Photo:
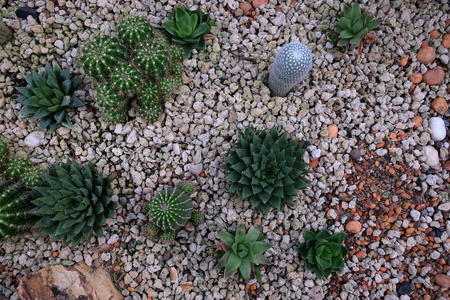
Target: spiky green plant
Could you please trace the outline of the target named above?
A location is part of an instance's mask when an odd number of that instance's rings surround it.
[[[0,236],[2,237],[20,232],[30,227],[32,223],[33,219],[31,200],[32,200],[32,195],[23,185],[16,183],[12,183],[8,181],[0,181]]]
[[[181,80],[179,77],[171,76],[170,77],[166,77],[159,81],[158,86],[160,93],[165,95],[169,95],[171,94],[181,86]]]
[[[189,195],[193,193],[195,189],[195,186],[190,182],[184,181],[183,183],[182,181],[181,187],[180,185],[181,190],[185,192],[185,193]]]
[[[161,233],[161,229],[153,223],[151,222],[147,223],[144,228],[146,233],[150,239],[156,239],[160,237]]]
[[[73,94],[81,81],[80,77],[70,79],[70,69],[68,68],[63,71],[55,61],[53,68],[47,62],[43,76],[40,75],[34,71],[30,74],[24,77],[29,86],[25,87],[15,87],[23,95],[15,100],[24,105],[20,112],[24,118],[31,117],[36,120],[40,120],[40,128],[43,129],[49,127],[52,132],[60,125],[68,128],[72,128],[68,113],[68,108],[75,108],[84,106],[83,102]]]
[[[198,211],[193,211],[191,218],[193,224],[197,226],[203,223],[204,216],[202,212]]]
[[[175,232],[171,230],[165,230],[167,231],[163,231],[160,236],[162,242],[169,242],[174,240],[175,238]]]
[[[102,108],[106,110],[111,110],[111,109],[115,110],[124,106],[125,101],[124,97],[119,96],[118,94],[113,88],[110,84],[105,84],[100,86],[97,90],[97,99],[98,105]]]
[[[168,46],[168,51],[172,62],[181,62],[183,59],[183,49],[182,47],[175,44],[172,44]]]
[[[181,227],[186,225],[187,221],[191,218],[193,205],[192,200],[190,200],[188,195],[181,190],[176,188],[166,188],[165,190],[157,194],[151,202],[149,206],[149,216],[152,222],[164,231],[169,230],[175,231]]]
[[[159,94],[158,90],[157,85],[151,82],[150,82],[143,86],[143,87],[140,94],[140,99],[142,104],[153,104],[158,102],[158,98]]]
[[[166,30],[172,37],[173,42],[183,46],[184,50],[184,57],[188,59],[193,49],[206,49],[206,43],[204,37],[206,34],[210,32],[211,28],[214,24],[214,20],[211,20],[209,13],[204,15],[200,9],[192,11],[186,8],[176,7],[173,14],[169,14],[169,20],[164,23],[163,25]]]
[[[302,231],[306,242],[302,244],[296,249],[305,260],[305,266],[307,270],[313,270],[316,274],[318,278],[327,277],[333,272],[341,272],[344,266],[344,258],[349,252],[342,244],[345,238],[345,233],[341,232],[331,235],[325,227],[318,234],[307,230]]]
[[[153,30],[149,22],[143,18],[139,17],[129,17],[124,20],[119,24],[118,29],[119,38],[126,44],[133,46],[137,45],[141,42],[151,39],[153,36]]]
[[[80,59],[83,64],[85,70],[90,76],[99,81],[108,80],[117,65],[121,62],[126,60],[126,47],[120,43],[116,38],[106,37],[101,37],[87,43],[85,47],[82,49],[82,53]]]
[[[170,69],[170,62],[169,55],[163,45],[153,42],[145,42],[137,47],[134,53],[133,59],[137,67],[148,77],[152,80],[157,80],[164,77],[168,73]]]
[[[272,246],[268,243],[263,241],[265,237],[258,228],[254,228],[246,233],[245,226],[240,223],[234,235],[227,232],[220,232],[219,236],[222,241],[218,253],[221,257],[218,263],[218,268],[225,268],[225,276],[230,276],[238,270],[241,277],[245,279],[249,279],[253,271],[259,283],[262,281],[260,269],[262,265],[266,265],[272,263],[262,254]]]
[[[139,112],[142,118],[148,121],[153,122],[157,120],[161,114],[162,112],[161,104],[159,103],[155,103],[151,104],[142,104],[139,108]]]
[[[27,187],[32,187],[36,185],[41,179],[44,173],[42,169],[35,167],[34,168],[30,168],[26,169],[22,175],[22,179],[24,183]]]
[[[102,112],[102,116],[105,121],[109,123],[120,123],[126,120],[127,114],[128,109],[124,107],[125,108],[120,108],[116,110],[106,110]]]
[[[152,121],[156,121],[162,112],[161,105],[159,102],[159,93],[157,87],[154,83],[150,82],[144,86],[142,90],[139,98],[140,102],[139,110],[141,117],[147,120]]]
[[[220,167],[227,170],[228,174],[225,178],[231,182],[230,192],[238,192],[239,200],[249,199],[251,203],[252,207],[259,207],[264,214],[268,213],[270,206],[281,209],[282,202],[293,207],[293,197],[297,195],[297,190],[306,188],[310,182],[303,176],[309,172],[305,168],[309,165],[302,160],[305,151],[302,147],[302,144],[297,140],[293,140],[288,142],[286,133],[280,133],[274,126],[269,132],[257,130],[252,127],[247,127],[243,132],[239,133],[239,139],[230,154],[226,159],[226,163]]]
[[[119,95],[126,96],[133,95],[139,89],[142,84],[142,77],[140,73],[134,66],[130,65],[121,65],[116,69],[112,75],[112,84],[113,88],[119,92]]]
[[[27,168],[29,168],[30,164],[29,164],[28,160],[27,160],[23,158],[15,157],[8,162],[5,169],[5,174],[6,178],[7,178],[15,180],[19,180]]]
[[[91,163],[82,167],[73,160],[51,168],[48,175],[43,177],[43,180],[33,189],[37,197],[33,202],[38,208],[37,213],[41,218],[35,226],[41,227],[43,235],[52,235],[52,240],[64,239],[65,242],[75,245],[79,243],[83,238],[89,241],[94,231],[99,237],[102,233],[102,226],[106,223],[106,219],[112,216],[116,204],[109,199],[112,193],[109,178],[103,178]]]
[[[184,68],[181,62],[177,62],[172,65],[172,72],[174,75],[178,75],[178,76],[183,74]]]
[[[0,170],[4,170],[3,169],[6,165],[9,159],[9,149],[8,144],[3,141],[0,140]]]

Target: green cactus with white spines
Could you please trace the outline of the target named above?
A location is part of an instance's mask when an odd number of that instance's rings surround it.
[[[198,211],[193,211],[191,218],[192,221],[194,225],[198,226],[199,225],[202,223],[203,223],[204,216],[202,212]]]
[[[180,62],[176,62],[172,64],[172,72],[174,75],[178,75],[178,76],[183,74],[184,68],[183,64]]]
[[[171,76],[169,77],[163,78],[162,80],[158,82],[158,87],[161,94],[165,95],[169,95],[171,94],[181,86],[181,80],[179,77]]]
[[[193,204],[188,195],[181,190],[176,188],[166,188],[165,190],[157,194],[150,204],[149,207],[149,214],[152,222],[164,231],[169,230],[174,231],[186,225],[192,214]]]
[[[99,106],[103,109],[109,110],[111,109],[115,109],[115,110],[124,106],[124,97],[119,96],[118,94],[113,88],[110,84],[105,84],[100,86],[97,90],[97,101]]]
[[[102,116],[105,121],[109,123],[120,123],[126,120],[128,109],[126,108],[120,108],[116,110],[106,110],[102,112]]]
[[[291,89],[307,76],[312,64],[312,55],[307,46],[301,43],[290,43],[282,48],[277,55],[274,63],[270,71],[269,82],[269,87],[273,96],[285,97]]]
[[[5,173],[6,178],[17,180],[21,179],[22,176],[26,169],[30,166],[29,162],[25,159],[16,157],[9,161],[6,166]]]
[[[168,53],[164,46],[158,43],[146,42],[137,47],[137,49],[135,50],[133,58],[136,65],[146,76],[152,80],[157,80],[164,77],[168,73],[170,69],[170,58]]]
[[[84,66],[85,71],[92,77],[98,81],[103,81],[109,78],[116,67],[119,63],[126,60],[126,47],[119,43],[119,42],[116,38],[102,37],[103,38],[98,38],[91,42],[88,42],[86,46],[82,49],[82,53],[80,59]]]
[[[6,165],[9,159],[9,149],[8,144],[0,140],[0,170],[2,170]]]
[[[118,31],[119,37],[126,45],[134,46],[144,41],[151,39],[153,36],[153,31],[151,26],[149,22],[143,18],[139,17],[129,17],[121,22],[118,27]]]
[[[175,232],[171,230],[166,230],[161,233],[160,236],[162,242],[169,242],[174,240],[175,238]]]
[[[144,228],[145,232],[150,239],[156,239],[160,237],[161,233],[161,229],[153,223],[151,222],[147,224],[146,224]]]
[[[193,193],[195,190],[195,186],[190,182],[189,182],[186,181],[181,184],[180,189],[184,191],[185,193],[189,195]]]
[[[142,77],[140,73],[134,66],[130,65],[121,65],[116,69],[112,75],[112,85],[115,90],[119,92],[119,95],[128,96],[133,94],[139,89],[142,84]]]
[[[176,61],[182,61],[183,59],[183,48],[177,45],[173,44],[168,47],[168,51],[171,59],[173,62]]]
[[[33,218],[31,201],[32,199],[32,194],[26,190],[26,189],[23,185],[6,181],[0,181],[0,237],[2,237],[16,233],[25,230],[31,226],[31,222]]]
[[[23,176],[22,174],[22,179],[25,185],[30,188],[36,185],[41,179],[44,172],[40,168],[34,167],[36,168],[30,168],[24,171]]]
[[[143,88],[141,92],[140,99],[140,103],[139,110],[141,117],[145,119],[150,121],[154,121],[158,119],[162,111],[161,106],[158,100],[159,93],[157,87],[154,83],[148,82]]]

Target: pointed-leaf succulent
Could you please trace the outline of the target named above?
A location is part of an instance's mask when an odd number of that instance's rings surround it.
[[[247,127],[244,131],[239,134],[239,140],[234,146],[234,148],[226,159],[226,163],[220,167],[227,170],[228,174],[225,178],[231,182],[229,192],[238,192],[239,200],[249,199],[251,203],[252,207],[258,207],[265,214],[267,214],[271,205],[280,210],[283,203],[293,206],[293,199],[297,194],[297,190],[306,188],[310,181],[304,177],[308,172],[305,168],[309,165],[303,161],[302,158],[305,151],[302,147],[302,143],[297,140],[288,141],[286,133],[279,133],[275,126],[269,132],[257,130],[252,127]]]
[[[23,105],[21,112],[24,118],[31,117],[36,120],[40,120],[40,128],[43,129],[49,127],[52,132],[60,125],[68,128],[72,127],[68,114],[68,109],[84,106],[84,103],[73,94],[81,81],[80,77],[70,79],[70,69],[61,70],[58,64],[54,63],[53,68],[47,62],[43,76],[34,71],[30,74],[24,77],[29,86],[25,87],[15,87],[23,95],[15,100]]]
[[[98,235],[102,235],[102,226],[106,223],[106,219],[113,215],[115,204],[110,198],[112,191],[110,187],[110,179],[104,178],[95,168],[92,164],[87,164],[82,167],[74,161],[70,161],[53,167],[49,170],[49,175],[43,177],[43,179],[33,190],[37,197],[33,202],[38,208],[37,213],[41,218],[35,226],[41,227],[43,235],[52,235],[52,240],[64,239],[66,243],[78,244],[83,239],[89,241],[94,231]]]
[[[341,272],[345,264],[343,258],[348,254],[348,250],[342,245],[346,235],[342,232],[331,235],[325,227],[318,234],[307,230],[302,231],[306,242],[302,244],[296,249],[305,260],[305,266],[307,270],[313,270],[316,274],[318,278],[327,277],[333,272]]]
[[[248,280],[253,272],[259,283],[261,283],[261,274],[260,269],[262,265],[267,265],[272,262],[262,254],[272,246],[268,243],[263,241],[265,239],[265,235],[261,234],[260,229],[256,228],[251,229],[246,234],[245,226],[240,223],[234,235],[227,232],[221,232],[218,234],[222,242],[221,246],[219,248],[218,253],[221,257],[218,263],[218,268],[225,268],[225,276],[230,276],[238,270],[241,277]]]

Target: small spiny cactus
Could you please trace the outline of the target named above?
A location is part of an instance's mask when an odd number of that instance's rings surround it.
[[[97,99],[98,105],[102,108],[106,110],[110,110],[111,109],[116,110],[124,106],[124,98],[119,96],[118,94],[113,88],[110,84],[106,84],[101,86],[97,89]]]
[[[171,230],[167,230],[163,232],[162,232],[160,236],[162,242],[169,242],[174,240],[175,238],[175,232]]]
[[[35,168],[30,168],[26,170],[25,171],[22,176],[22,179],[25,185],[30,188],[36,185],[41,180],[43,173],[43,171],[39,168]]]
[[[162,93],[160,94],[169,95],[174,91],[176,90],[181,86],[181,82],[180,78],[174,76],[171,76],[169,77],[164,78],[158,83],[159,91]]]
[[[107,80],[117,65],[126,59],[126,47],[120,44],[116,38],[102,37],[88,43],[82,51],[80,59],[83,64],[86,71],[90,76],[99,81]]]
[[[143,41],[151,39],[153,36],[153,31],[151,26],[149,22],[144,19],[140,17],[129,17],[121,22],[118,28],[119,38],[126,44],[133,46]]]
[[[150,82],[144,86],[141,93],[140,98],[140,105],[139,110],[142,118],[150,121],[154,121],[158,119],[162,111],[161,106],[158,100],[159,93],[157,87],[154,83]]]
[[[0,21],[0,45],[3,45],[7,43],[13,39],[13,33],[12,29],[7,26],[4,22]]]
[[[176,188],[167,188],[158,194],[152,201],[149,207],[149,214],[152,222],[164,231],[169,230],[174,231],[181,227],[186,225],[187,221],[191,218],[193,205],[188,195],[181,190]]]
[[[269,87],[273,96],[285,97],[291,89],[306,77],[312,65],[312,55],[307,46],[301,43],[290,43],[282,48],[276,57],[275,61],[270,72],[269,81]]]
[[[154,43],[148,42],[142,44],[138,47],[134,53],[134,61],[139,69],[151,79],[153,80],[157,80],[163,77],[167,74],[170,69],[170,63],[169,56],[164,46],[158,43],[152,42]]]
[[[0,181],[0,236],[10,235],[24,230],[30,226],[30,220],[32,219],[31,208],[32,210],[31,202],[32,198],[31,193],[27,191],[23,185],[6,181]]]
[[[157,103],[153,103],[149,104],[143,104],[139,107],[139,111],[142,118],[151,122],[153,122],[157,120],[161,114],[162,113],[161,104]]]
[[[170,55],[172,61],[182,61],[183,59],[183,51],[182,47],[181,47],[177,45],[173,44],[168,47],[168,51]]]
[[[17,180],[19,180],[22,176],[26,169],[30,166],[29,162],[25,159],[16,157],[9,161],[6,166],[5,173],[6,178]]]
[[[9,157],[9,149],[8,144],[0,140],[0,169],[3,169],[6,165],[8,161]]]
[[[193,211],[191,218],[192,221],[194,225],[198,226],[199,225],[202,223],[203,223],[203,219],[204,217],[202,212],[198,211]]]
[[[134,94],[142,84],[142,80],[140,72],[132,65],[122,65],[116,69],[112,75],[112,84],[115,90],[117,90],[121,95],[128,96]]]
[[[123,122],[126,118],[128,109],[126,108],[120,108],[116,110],[104,111],[103,111],[102,115],[104,120],[107,122],[112,123],[119,123]]]
[[[179,75],[183,74],[184,69],[183,68],[183,64],[180,62],[175,62],[174,64],[173,62],[172,69],[172,73],[176,75]]]
[[[159,236],[160,238],[161,230],[161,229],[153,223],[151,222],[147,224],[146,224],[144,228],[145,232],[151,240],[152,239],[157,239]]]
[[[195,187],[192,183],[188,182],[183,182],[180,187],[182,191],[183,191],[188,195],[192,194],[194,192],[195,188]]]

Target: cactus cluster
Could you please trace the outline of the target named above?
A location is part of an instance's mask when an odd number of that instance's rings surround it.
[[[193,186],[187,183],[178,188],[167,188],[163,191],[157,194],[146,207],[151,222],[145,226],[145,230],[148,236],[153,239],[159,238],[163,241],[169,241],[175,239],[175,231],[186,225],[189,220],[191,220],[193,224],[198,225],[203,221],[203,215],[199,212],[193,210],[193,203],[189,196],[189,194],[193,192]]]
[[[181,84],[180,77],[183,71],[181,61],[183,57],[182,50],[179,46],[170,44],[164,36],[155,34],[149,22],[139,17],[130,17],[123,20],[118,27],[118,38],[103,37],[90,42],[82,51],[81,60],[87,73],[95,79],[100,85],[97,94],[98,104],[105,120],[114,123],[124,121],[132,101],[136,97],[138,101],[140,116],[149,121],[156,121],[162,112],[162,105]]]
[[[13,33],[12,29],[7,26],[4,22],[0,21],[0,45],[3,45],[7,43],[13,39]]]
[[[2,237],[20,232],[26,229],[32,225],[32,219],[33,219],[31,202],[32,198],[32,192],[26,191],[26,187],[19,183],[13,183],[10,181],[0,180],[0,237]]]
[[[26,159],[17,157],[12,159],[7,163],[5,171],[5,176],[8,178],[15,180],[19,180],[27,169],[30,167],[30,164]]]
[[[287,95],[291,89],[307,76],[312,64],[312,55],[307,46],[301,43],[290,43],[282,48],[277,55],[274,63],[271,69],[269,77],[269,87],[273,96],[283,97]]]

